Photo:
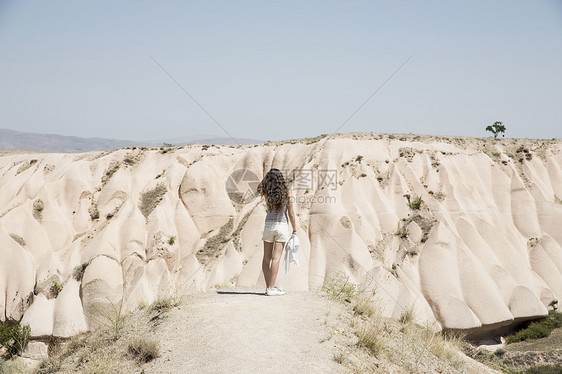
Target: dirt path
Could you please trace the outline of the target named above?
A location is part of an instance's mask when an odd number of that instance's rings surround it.
[[[336,339],[332,339],[337,320],[343,313],[343,307],[314,293],[289,293],[285,296],[267,297],[255,290],[245,291],[221,291],[191,296],[178,307],[167,313],[156,329],[155,336],[162,344],[161,356],[145,367],[144,373],[339,373],[345,371],[333,358],[339,347]]]

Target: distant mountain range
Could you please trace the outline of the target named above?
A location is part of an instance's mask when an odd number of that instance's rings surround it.
[[[263,140],[240,138],[225,138],[213,137],[209,135],[195,135],[191,137],[177,138],[158,141],[151,141],[147,142],[99,138],[86,138],[53,134],[44,134],[23,132],[5,129],[0,129],[0,151],[28,151],[45,152],[68,153],[75,153],[91,151],[109,150],[126,147],[137,146],[160,146],[166,143],[176,145],[182,145],[195,143],[212,144],[247,144],[262,143]]]

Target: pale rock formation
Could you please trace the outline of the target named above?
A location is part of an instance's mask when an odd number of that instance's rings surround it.
[[[29,323],[34,337],[67,337],[98,326],[113,313],[123,313],[177,293],[199,291],[226,285],[264,288],[261,266],[263,247],[261,239],[266,205],[255,194],[255,185],[272,166],[281,169],[292,182],[298,234],[300,238],[299,267],[293,267],[287,276],[281,271],[277,282],[288,291],[317,289],[337,272],[349,277],[381,301],[384,314],[398,318],[407,310],[413,310],[415,321],[447,329],[461,329],[476,333],[503,329],[518,321],[543,316],[562,296],[562,146],[559,140],[541,140],[452,138],[408,135],[338,134],[334,136],[241,146],[192,145],[179,148],[133,148],[81,154],[2,154],[0,160],[0,318]],[[420,209],[408,203],[421,196]]]

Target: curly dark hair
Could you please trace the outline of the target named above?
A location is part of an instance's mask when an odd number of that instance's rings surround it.
[[[280,212],[288,202],[288,186],[283,175],[280,170],[276,168],[272,168],[267,173],[264,178],[260,183],[258,187],[258,192],[265,197],[268,212]]]

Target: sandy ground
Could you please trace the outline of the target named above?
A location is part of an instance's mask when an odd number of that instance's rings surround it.
[[[289,293],[284,296],[268,297],[255,290],[220,290],[216,292],[191,296],[180,306],[167,313],[156,329],[155,336],[162,344],[162,356],[145,367],[144,373],[337,373],[344,372],[343,368],[332,359],[338,348],[335,339],[329,339],[332,335],[331,321],[335,320],[343,311],[343,307],[313,293]]]

